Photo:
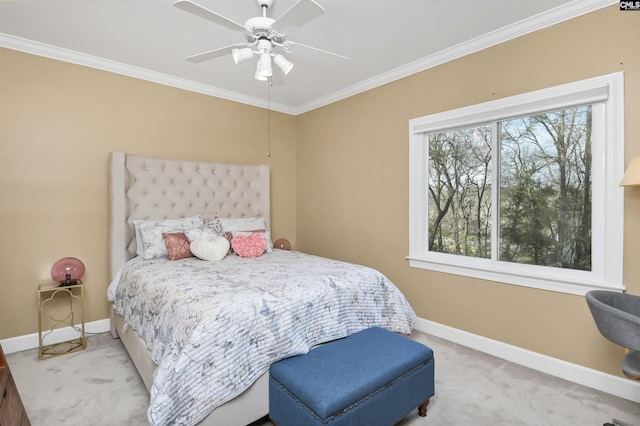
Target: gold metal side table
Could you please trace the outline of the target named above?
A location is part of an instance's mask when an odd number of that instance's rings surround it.
[[[84,310],[84,286],[79,280],[76,284],[64,286],[54,283],[39,285],[37,293],[38,313],[39,359],[44,359],[86,349]],[[70,327],[77,332],[79,336],[65,341],[47,344],[43,341],[58,328]],[[79,324],[75,323],[79,314]],[[43,327],[46,328],[43,334]]]

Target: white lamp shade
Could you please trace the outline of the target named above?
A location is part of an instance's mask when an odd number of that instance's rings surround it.
[[[285,75],[286,75],[290,72],[294,65],[283,56],[281,54],[277,54],[276,56],[275,54],[274,60],[275,64],[280,68]]]
[[[627,169],[619,186],[640,186],[640,157],[637,157],[632,160]]]
[[[271,58],[270,54],[266,53],[262,53],[259,60],[258,65],[258,74],[264,77],[268,77],[272,76],[272,71]]]
[[[232,50],[232,56],[235,63],[237,64],[245,60],[249,59],[253,57],[253,52],[251,48],[245,48],[237,49],[237,48]]]
[[[257,68],[254,76],[256,80],[263,81],[267,81],[268,79],[269,78],[260,74],[260,61],[258,61],[257,66]]]

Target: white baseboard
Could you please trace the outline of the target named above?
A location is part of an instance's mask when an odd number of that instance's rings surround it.
[[[622,398],[640,403],[640,382],[608,374],[592,369],[484,337],[424,319],[418,318],[415,325],[416,330],[489,354],[526,367]],[[5,339],[0,341],[4,352],[9,353],[38,348],[38,333]],[[85,334],[91,334],[105,333],[110,331],[110,318],[85,324]],[[52,341],[63,341],[77,337],[77,332],[69,327],[56,330],[52,333]]]
[[[628,400],[640,403],[640,381],[631,380],[605,373],[511,345],[437,323],[420,318],[418,318],[414,328],[418,331],[456,343],[542,372],[551,375]]]
[[[26,335],[0,340],[0,343],[5,354],[38,348],[39,344],[38,332],[32,334]],[[47,337],[46,343],[62,342],[70,339],[77,338],[79,333],[71,327],[67,326],[59,329],[54,330]],[[110,331],[110,319],[106,319],[90,322],[85,324],[85,335],[104,333]]]

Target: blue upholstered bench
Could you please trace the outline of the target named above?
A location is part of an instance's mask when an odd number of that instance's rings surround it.
[[[304,426],[308,425],[355,426],[389,426],[395,424],[417,407],[421,416],[426,416],[427,406],[430,397],[434,396],[434,369],[433,350],[404,336],[374,326],[343,339],[332,342],[315,349],[304,355],[288,358],[275,363],[270,368],[269,391],[269,415],[277,426]]]

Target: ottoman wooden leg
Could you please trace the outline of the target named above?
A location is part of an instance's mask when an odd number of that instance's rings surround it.
[[[427,400],[422,403],[418,408],[419,416],[424,417],[427,415],[427,407],[430,401],[428,398]]]

